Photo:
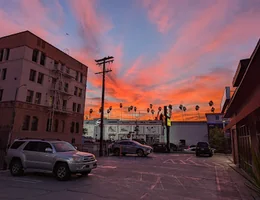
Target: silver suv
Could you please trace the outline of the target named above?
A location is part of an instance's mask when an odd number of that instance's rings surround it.
[[[82,152],[76,150],[76,148],[69,143],[64,141],[57,140],[31,139],[18,139],[11,145],[7,152],[6,161],[12,175],[14,176],[18,176],[23,174],[25,170],[31,170],[39,172],[52,172],[56,176],[58,180],[69,180],[71,173],[80,173],[83,175],[88,175],[91,171],[93,169],[97,167],[97,161],[94,155],[90,153]]]
[[[111,151],[116,155],[136,154],[139,156],[146,156],[151,153],[152,153],[153,149],[153,148],[147,145],[140,144],[139,142],[132,140],[120,140],[122,141],[117,141],[109,146],[110,151]]]

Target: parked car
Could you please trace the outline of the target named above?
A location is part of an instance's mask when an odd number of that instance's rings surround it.
[[[153,145],[153,151],[155,152],[159,152],[163,153],[168,152],[167,147],[167,143],[156,143],[154,144]],[[172,143],[170,143],[170,149],[171,153],[173,151],[177,151],[178,148],[177,145],[176,145]]]
[[[184,149],[185,152],[194,153],[195,153],[196,149],[196,146],[194,145],[189,146],[188,148]]]
[[[83,175],[88,175],[91,171],[93,169],[97,167],[97,161],[94,155],[90,153],[83,152],[77,151],[77,149],[69,143],[64,141],[56,140],[32,139],[19,139],[14,141],[10,148],[8,150],[6,158],[6,161],[12,175],[15,176],[19,176],[23,174],[26,170],[32,170],[38,172],[51,172],[55,175],[58,180],[68,180],[73,173],[80,173]]]
[[[209,144],[206,142],[198,142],[196,148],[196,156],[199,156],[205,154],[209,155],[210,157],[213,156],[214,151],[212,150],[214,149],[211,149]]]
[[[120,154],[124,155],[129,154],[136,154],[139,156],[146,156],[153,152],[153,148],[147,145],[144,145],[136,141],[132,140],[119,140],[121,141],[117,141],[109,146],[111,152],[113,152],[113,154],[119,156]]]
[[[145,140],[141,139],[133,139],[133,140],[138,142],[144,145],[148,145]]]

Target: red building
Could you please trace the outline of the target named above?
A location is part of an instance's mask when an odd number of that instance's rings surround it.
[[[250,174],[252,171],[253,164],[252,153],[253,150],[260,153],[260,47],[260,40],[259,40],[256,47],[253,52],[250,58],[246,59],[240,60],[237,70],[233,79],[233,86],[235,90],[225,110],[224,118],[230,118],[230,123],[226,126],[226,130],[228,130],[231,132],[232,144],[232,150],[234,163],[239,165],[243,170]]]

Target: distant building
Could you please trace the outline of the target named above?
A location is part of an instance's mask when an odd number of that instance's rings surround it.
[[[233,85],[236,89],[225,111],[224,118],[231,118],[230,123],[226,126],[226,130],[231,131],[233,157],[234,163],[239,165],[245,171],[251,175],[253,167],[252,151],[256,151],[260,154],[260,80],[259,76],[260,72],[260,40],[259,40],[250,58],[246,59],[240,60],[237,70],[233,79]]]
[[[175,144],[179,144],[181,143],[187,146],[194,145],[195,145],[199,142],[208,142],[208,137],[207,122],[205,121],[173,121],[172,124],[171,128],[170,141]]]
[[[129,132],[133,132],[131,138],[144,139],[148,144],[152,144],[158,142],[166,142],[166,135],[164,127],[162,125],[161,121],[151,120],[130,121],[128,120],[123,121],[119,120],[110,119],[108,120],[104,120],[104,140],[114,140],[127,139]],[[207,122],[185,122],[181,121],[179,122],[173,121],[170,130],[170,142],[177,144],[181,141],[187,145],[193,145],[200,141],[208,141],[207,126]],[[93,120],[88,120],[84,121],[85,136],[92,137],[98,140],[100,137],[100,130],[99,123],[97,123],[98,119]],[[136,126],[138,126],[139,133],[136,135]]]
[[[19,33],[0,38],[0,134],[0,139],[2,142],[1,146],[6,146],[12,122],[12,112],[15,111],[14,126],[12,132],[12,140],[23,137],[42,138],[57,138],[74,143],[80,143],[82,138],[84,113],[85,96],[88,67],[78,61],[27,30]],[[16,102],[14,105],[15,97],[16,93]]]

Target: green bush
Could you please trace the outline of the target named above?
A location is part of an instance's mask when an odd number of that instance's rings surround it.
[[[209,136],[209,140],[210,146],[216,149],[216,152],[224,152],[225,146],[225,139],[224,135],[223,130],[217,127],[216,127],[212,129],[210,129]]]

